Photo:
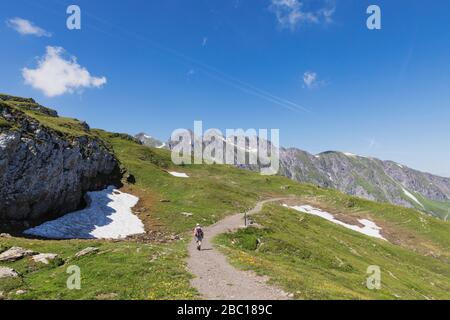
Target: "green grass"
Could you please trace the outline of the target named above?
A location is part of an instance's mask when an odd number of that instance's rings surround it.
[[[230,258],[232,263],[238,267],[248,270],[255,270],[258,274],[270,276],[272,282],[277,284],[292,294],[297,299],[450,299],[450,264],[443,259],[426,256],[381,240],[373,239],[331,223],[321,218],[312,216],[275,205],[265,206],[262,213],[254,217],[258,223],[264,225],[264,229],[250,228],[232,234],[220,235],[216,241]],[[371,264],[381,267],[382,285],[381,290],[370,290],[366,288],[367,269]],[[257,238],[262,244],[256,249]]]
[[[450,221],[450,203],[448,202],[436,201],[428,199],[424,197],[419,194],[416,194],[417,199],[422,203],[427,210],[432,212],[438,217],[446,221]]]
[[[8,128],[12,127],[12,124],[8,121],[0,117],[0,128]]]
[[[51,114],[52,110],[27,100],[21,101],[12,100],[6,101],[0,100],[0,107],[10,108],[14,112],[33,119],[39,122],[43,126],[52,130],[66,137],[82,137],[80,136],[95,137],[92,133],[83,126],[82,122],[76,119],[61,117],[56,117]]]
[[[49,128],[63,133],[67,135],[75,137],[86,136],[92,136],[91,133],[82,126],[81,122],[75,119],[61,117],[55,118],[56,117],[47,116],[38,112],[32,111],[28,111],[27,114],[36,119],[44,126]]]
[[[29,257],[12,263],[4,263],[0,265],[11,267],[20,273],[20,279],[0,279],[0,290],[7,294],[8,299],[99,299],[106,297],[113,299],[191,299],[196,297],[196,293],[189,285],[190,276],[185,270],[183,261],[186,256],[185,241],[169,244],[142,244],[131,242],[83,241],[44,241],[20,239],[0,239],[0,245],[3,249],[13,246],[21,246],[42,253],[56,253],[67,262],[63,266],[36,264]],[[70,274],[66,273],[68,266],[78,266],[81,271],[81,290],[68,290],[66,283]],[[73,254],[89,246],[99,247],[100,253],[75,259]],[[15,294],[17,290],[26,290],[25,294],[19,295]]]
[[[14,96],[6,94],[1,94],[0,92],[0,101],[4,100],[5,101],[21,102],[28,103],[35,103],[33,99],[29,98],[26,98]]]
[[[59,132],[66,136],[73,137],[77,137],[86,136],[93,137],[92,133],[88,130],[85,129],[80,121],[76,119],[61,117],[53,117],[37,111],[29,110],[25,110],[21,109],[25,114],[37,120],[44,126],[57,132]]]

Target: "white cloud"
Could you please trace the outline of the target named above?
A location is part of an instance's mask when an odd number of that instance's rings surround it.
[[[320,0],[315,2],[315,4],[319,3],[323,6],[317,9],[306,8],[305,1],[295,0],[271,0],[271,4],[270,8],[276,15],[279,25],[283,28],[288,28],[295,31],[299,24],[306,23],[319,23],[323,22],[328,23],[332,22],[332,17],[336,8],[332,5],[330,0]]]
[[[209,39],[207,37],[203,37],[202,43],[202,47],[205,47],[207,44]]]
[[[9,27],[13,29],[19,33],[23,35],[33,35],[39,37],[51,37],[52,35],[51,33],[35,25],[31,22],[25,19],[20,18],[16,17],[8,20],[6,22]]]
[[[311,89],[316,88],[322,85],[323,83],[323,81],[319,81],[318,76],[316,72],[308,71],[303,74],[303,79],[304,87],[308,89]]]
[[[46,54],[38,60],[38,65],[36,69],[23,68],[22,73],[26,84],[31,85],[32,87],[41,91],[46,95],[50,97],[58,96],[67,93],[72,93],[76,90],[81,90],[84,88],[98,88],[106,84],[107,80],[105,77],[93,77],[86,68],[80,66],[77,62],[76,57],[70,57],[66,60],[63,56],[65,52],[63,48],[48,46],[46,49]]]

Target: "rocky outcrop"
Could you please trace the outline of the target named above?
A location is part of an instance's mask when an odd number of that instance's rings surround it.
[[[119,185],[121,178],[120,166],[114,155],[103,141],[90,131],[88,125],[73,119],[59,118],[55,111],[38,105],[32,100],[0,95],[0,223],[4,225],[9,222],[25,222],[26,226],[57,217],[80,208],[83,204],[83,196],[88,191],[100,190],[109,185]]]

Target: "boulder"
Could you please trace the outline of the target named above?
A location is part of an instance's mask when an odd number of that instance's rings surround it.
[[[95,247],[88,247],[84,249],[75,254],[76,259],[77,258],[93,254],[99,252],[99,249]]]
[[[14,278],[19,276],[19,274],[14,270],[10,268],[6,267],[1,267],[0,265],[0,279],[5,278]]]
[[[0,262],[11,262],[19,260],[27,256],[30,256],[36,254],[35,252],[19,247],[13,247],[0,254]]]
[[[181,215],[183,215],[187,217],[191,217],[194,215],[192,213],[184,212],[182,212]]]
[[[46,264],[47,265],[52,261],[58,258],[58,256],[57,254],[47,253],[43,253],[36,255],[32,256],[32,259],[34,262]]]

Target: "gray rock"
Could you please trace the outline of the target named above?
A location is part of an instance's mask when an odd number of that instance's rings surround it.
[[[57,254],[47,253],[43,253],[36,255],[32,256],[33,261],[38,263],[42,263],[47,265],[52,261],[58,258],[58,256]]]
[[[30,256],[36,254],[35,252],[19,247],[13,247],[0,254],[0,262],[11,262],[19,260],[27,256]]]
[[[6,267],[1,267],[0,265],[0,279],[3,278],[11,278],[18,277],[19,275],[16,271],[10,268]]]
[[[183,215],[187,217],[191,217],[194,215],[192,213],[184,212],[182,212],[181,215]]]
[[[76,259],[77,258],[93,254],[99,252],[99,249],[95,247],[88,247],[84,249],[75,254]]]
[[[0,222],[40,222],[56,218],[64,214],[79,209],[83,202],[83,196],[88,191],[100,190],[109,185],[120,185],[121,174],[118,162],[112,152],[108,150],[103,141],[89,134],[89,126],[82,126],[87,134],[78,136],[71,136],[55,130],[48,128],[18,109],[14,108],[0,100],[0,118],[4,118],[15,125],[15,129],[0,127]]]

